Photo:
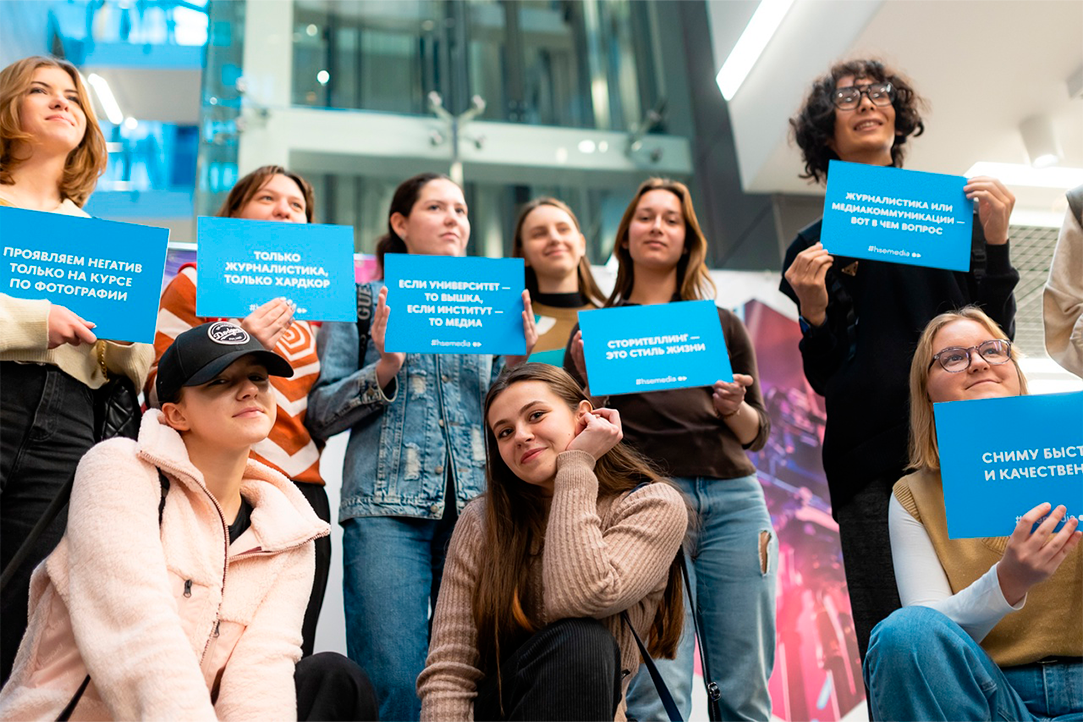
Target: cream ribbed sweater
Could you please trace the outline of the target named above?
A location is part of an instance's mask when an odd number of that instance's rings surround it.
[[[1083,378],[1083,229],[1069,207],[1058,239],[1043,297],[1043,313],[1046,348],[1050,356],[1066,369]]]
[[[620,644],[622,669],[635,673],[640,664],[640,654],[631,633],[622,626],[620,612],[626,610],[640,635],[645,639],[668,580],[668,570],[683,540],[688,522],[687,507],[678,490],[666,484],[655,483],[624,496],[599,499],[593,457],[584,451],[571,451],[561,454],[544,542],[532,559],[524,602],[530,618],[541,625],[565,618],[593,618],[601,620]],[[436,610],[427,665],[417,682],[422,705],[422,720],[473,720],[473,700],[483,675],[479,668],[472,602],[478,574],[478,559],[484,540],[484,497],[465,507],[451,541]],[[622,700],[616,719],[624,720],[624,704]],[[633,675],[624,677],[625,692]]]
[[[104,345],[104,362],[111,373],[125,375],[132,379],[138,389],[142,388],[154,356],[154,347],[148,344],[124,345],[108,341],[99,341],[92,346],[64,344],[53,349],[48,349],[48,317],[51,303],[43,299],[21,299],[0,293],[0,360],[42,363],[54,365],[91,388],[100,388],[107,380],[99,364],[99,346]],[[52,212],[70,216],[90,217],[68,198]],[[15,205],[0,197],[0,205],[11,206]],[[77,239],[73,239],[73,245],[77,245]]]

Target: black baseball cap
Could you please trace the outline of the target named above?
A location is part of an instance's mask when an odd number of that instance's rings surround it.
[[[156,387],[159,405],[175,401],[182,387],[199,385],[209,382],[236,360],[247,355],[252,355],[265,366],[270,376],[293,377],[293,368],[285,358],[265,348],[259,341],[238,325],[228,322],[218,321],[201,324],[178,335],[162,356],[158,366]]]

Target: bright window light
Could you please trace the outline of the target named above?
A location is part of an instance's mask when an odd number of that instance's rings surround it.
[[[792,5],[794,0],[761,0],[751,19],[716,77],[716,81],[724,97],[728,101],[732,99],[769,42]]]
[[[88,83],[93,87],[109,121],[115,125],[119,125],[124,122],[125,118],[112,92],[108,82],[102,77],[92,72],[87,78]]]
[[[1015,186],[1062,189],[1066,190],[1083,184],[1083,168],[1057,167],[1036,168],[1030,165],[1022,164],[987,162],[977,162],[963,174],[967,177],[981,175],[995,177],[1008,186]]]

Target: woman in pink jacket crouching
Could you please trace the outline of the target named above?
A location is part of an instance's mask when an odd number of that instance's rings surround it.
[[[161,409],[146,412],[137,441],[116,438],[93,447],[80,462],[74,485],[66,534],[56,549],[35,571],[30,586],[30,620],[9,681],[0,694],[0,716],[4,719],[375,719],[375,699],[364,673],[344,656],[326,653],[301,659],[301,626],[314,572],[314,540],[330,532],[294,485],[277,472],[248,458],[251,445],[266,437],[275,421],[276,403],[268,375],[292,376],[290,364],[233,323],[206,323],[181,334],[161,358],[156,385]]]

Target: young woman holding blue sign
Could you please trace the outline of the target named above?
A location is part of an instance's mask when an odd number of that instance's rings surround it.
[[[267,438],[260,440],[253,448],[254,458],[282,472],[296,484],[322,520],[330,522],[330,508],[319,466],[321,447],[312,438],[305,425],[307,395],[318,377],[320,366],[316,340],[319,324],[294,318],[294,307],[285,298],[273,298],[239,321],[240,325],[267,349],[288,358],[296,371],[292,378],[273,377],[270,382],[278,394],[279,401],[276,422]],[[219,217],[306,224],[314,221],[314,194],[311,185],[301,176],[280,166],[268,165],[256,169],[239,180],[231,190],[217,213]],[[197,273],[195,264],[185,264],[162,293],[155,340],[156,364],[178,334],[208,320],[196,316]],[[326,536],[316,540],[316,574],[304,622],[302,649],[307,656],[313,653],[317,624],[326,588],[331,558],[331,537]],[[155,364],[148,378],[146,392],[148,400],[155,401],[154,384],[158,368]]]
[[[823,461],[840,538],[859,651],[863,656],[872,627],[899,605],[887,533],[887,508],[892,486],[906,467],[907,421],[907,375],[912,351],[922,328],[938,313],[972,303],[982,306],[1011,337],[1014,333],[1015,300],[1012,292],[1019,277],[1009,260],[1008,229],[1014,197],[998,180],[974,176],[965,187],[966,197],[977,202],[970,273],[831,256],[820,241],[821,220],[803,229],[787,251],[780,290],[798,303],[803,337],[800,346],[806,378],[813,389],[825,397],[827,415]],[[908,139],[923,133],[922,101],[904,77],[875,60],[858,60],[836,64],[828,74],[816,80],[801,110],[790,122],[804,159],[807,178],[825,183],[830,159],[901,168]]]
[[[81,457],[95,441],[95,394],[114,376],[124,376],[141,388],[154,354],[150,345],[97,340],[92,319],[83,319],[64,306],[44,300],[14,298],[0,292],[0,374],[4,388],[0,400],[0,486],[3,492],[0,519],[0,558],[5,569],[47,507],[70,480]],[[0,70],[0,205],[88,218],[83,208],[107,162],[105,141],[78,71],[69,62],[45,57],[29,57]],[[63,510],[33,545],[31,553],[5,588],[0,608],[3,624],[0,630],[0,684],[8,677],[26,622],[29,581],[33,567],[51,551],[63,534],[67,514]],[[72,238],[72,252],[88,250]]]
[[[434,614],[431,646],[425,671],[418,680],[423,720],[614,720],[618,715],[624,691],[642,659],[634,634],[639,634],[655,655],[673,657],[682,631],[683,607],[678,553],[688,522],[688,508],[680,493],[621,441],[621,416],[615,409],[594,409],[580,387],[561,368],[530,362],[505,373],[490,389],[485,405],[487,492],[465,508],[451,541],[442,590]]]
[[[721,688],[720,706],[723,719],[765,720],[771,715],[768,687],[775,647],[775,591],[777,544],[761,486],[745,451],[762,449],[771,427],[760,391],[755,353],[746,328],[734,314],[719,307],[718,312],[735,381],[716,383],[713,387],[681,389],[609,397],[605,406],[619,410],[628,443],[660,466],[689,497],[702,522],[691,530],[687,547],[693,598],[698,606],[704,638],[699,641],[706,654],[724,673],[715,680]],[[705,264],[707,241],[700,228],[686,185],[655,177],[642,184],[623,215],[614,244],[620,267],[608,305],[655,304],[712,298],[714,289]],[[694,636],[690,613],[676,659],[658,665],[686,720],[691,712]],[[629,693],[629,715],[640,720],[666,718],[651,678],[639,674]],[[581,333],[574,334],[565,358],[565,368],[585,383]]]
[[[541,197],[528,202],[520,212],[513,237],[512,256],[524,259],[526,284],[538,322],[539,337],[533,360],[543,360],[545,351],[561,358],[577,319],[578,311],[599,308],[605,299],[593,276],[586,253],[586,242],[577,219],[566,203],[552,197]],[[560,362],[554,358],[553,363],[559,366]]]
[[[1020,395],[1028,392],[1015,348],[993,320],[973,306],[934,317],[919,340],[910,372],[911,412],[910,474],[895,483],[889,511],[891,546],[899,592],[904,606],[874,628],[864,669],[872,718],[885,720],[1040,719],[1078,719],[1083,709],[1083,553],[1077,519],[1071,518],[1054,534],[1054,527],[1065,519],[1066,507],[1044,503],[1023,514],[1010,537],[949,539],[933,410],[933,403]]]
[[[424,667],[429,642],[429,609],[437,600],[447,547],[455,522],[467,502],[484,490],[485,449],[482,406],[486,392],[505,364],[491,355],[409,354],[386,351],[383,340],[393,311],[386,305],[387,289],[380,280],[358,286],[358,323],[326,323],[319,339],[322,373],[310,395],[307,422],[315,437],[325,438],[350,429],[339,518],[344,530],[344,597],[349,657],[364,665],[377,691],[382,719],[416,720],[421,712],[415,682]],[[395,191],[388,214],[388,233],[377,242],[377,258],[381,273],[385,253],[464,256],[471,231],[462,188],[441,174],[424,173],[404,181]],[[524,330],[528,355],[537,339],[528,298],[525,293]],[[525,359],[507,358],[509,366]]]

